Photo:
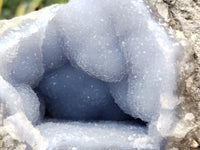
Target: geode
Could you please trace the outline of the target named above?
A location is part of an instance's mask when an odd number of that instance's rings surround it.
[[[0,100],[4,110],[5,119],[4,125],[12,127],[13,134],[27,145],[27,149],[47,150],[60,149],[125,149],[129,150],[136,149],[163,149],[166,138],[173,134],[173,126],[177,119],[177,111],[176,107],[180,102],[177,95],[177,61],[181,54],[181,46],[171,39],[165,30],[151,13],[142,0],[106,0],[102,1],[88,0],[71,0],[68,4],[60,5],[54,5],[28,15],[0,22]]]

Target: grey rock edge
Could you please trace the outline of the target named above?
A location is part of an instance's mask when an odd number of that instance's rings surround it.
[[[169,28],[169,32],[177,39],[181,42],[186,51],[182,60],[180,64],[180,73],[179,92],[180,96],[183,100],[179,107],[181,111],[180,115],[180,119],[177,123],[177,136],[168,139],[168,143],[166,149],[179,149],[183,150],[186,149],[190,149],[194,141],[199,142],[197,139],[199,139],[198,135],[199,115],[199,107],[200,93],[198,87],[200,83],[199,74],[200,73],[199,66],[200,59],[199,58],[200,54],[199,50],[200,46],[200,31],[198,31],[199,24],[198,20],[200,16],[199,12],[200,10],[200,2],[196,1],[174,0],[175,1],[165,0],[156,0],[152,1],[152,0],[148,2],[152,9],[161,18],[163,22],[167,24]],[[25,144],[12,134],[12,127],[4,126],[0,130],[0,150],[3,145],[6,146],[1,150],[25,149]],[[3,114],[0,117],[3,121]]]
[[[200,127],[199,129],[200,121],[200,87],[199,89],[200,81],[200,32],[199,28],[200,24],[199,18],[200,18],[200,0],[187,0],[189,1],[181,0],[147,0],[147,3],[154,9],[152,9],[159,17],[168,27],[169,31],[182,45],[185,48],[185,52],[182,57],[179,66],[179,96],[182,100],[179,106],[179,120],[176,125],[177,135],[169,138],[166,147],[167,150],[189,150],[193,148],[198,148],[200,144]]]

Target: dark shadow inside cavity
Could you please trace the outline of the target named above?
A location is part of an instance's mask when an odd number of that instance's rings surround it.
[[[98,79],[94,78],[83,72],[73,67],[69,64],[65,64],[65,65],[58,68],[50,71],[46,73],[42,79],[39,84],[34,90],[38,95],[41,101],[43,101],[45,105],[45,115],[44,119],[58,119],[70,121],[125,121],[134,123],[138,123],[140,125],[146,125],[146,123],[139,119],[136,119],[127,114],[124,113],[115,102],[109,91],[108,87],[106,83]]]

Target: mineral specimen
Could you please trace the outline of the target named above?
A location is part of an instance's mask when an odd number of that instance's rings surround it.
[[[116,149],[158,149],[163,146],[161,141],[172,133],[171,129],[176,118],[175,109],[179,101],[176,95],[176,63],[180,48],[168,35],[163,27],[157,21],[147,8],[142,0],[106,0],[102,1],[92,0],[71,0],[68,4],[52,6],[25,16],[0,22],[0,100],[6,111],[6,125],[13,125],[14,133],[34,149],[42,150],[47,149]],[[46,117],[43,117],[43,111],[46,106]],[[20,131],[21,127],[25,130]]]

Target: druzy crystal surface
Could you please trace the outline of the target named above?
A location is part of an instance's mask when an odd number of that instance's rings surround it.
[[[68,4],[60,5],[54,5],[28,15],[10,20],[0,21],[0,101],[4,105],[7,116],[6,124],[14,124],[16,134],[32,147],[39,150],[44,149],[50,150],[67,148],[72,149],[151,149],[155,150],[161,147],[162,139],[170,134],[172,125],[175,118],[175,107],[179,103],[175,93],[176,89],[176,61],[179,50],[174,41],[170,39],[164,28],[160,25],[147,8],[145,4],[142,0],[106,0],[102,1],[98,0],[71,0]],[[18,130],[24,128],[23,132]]]

